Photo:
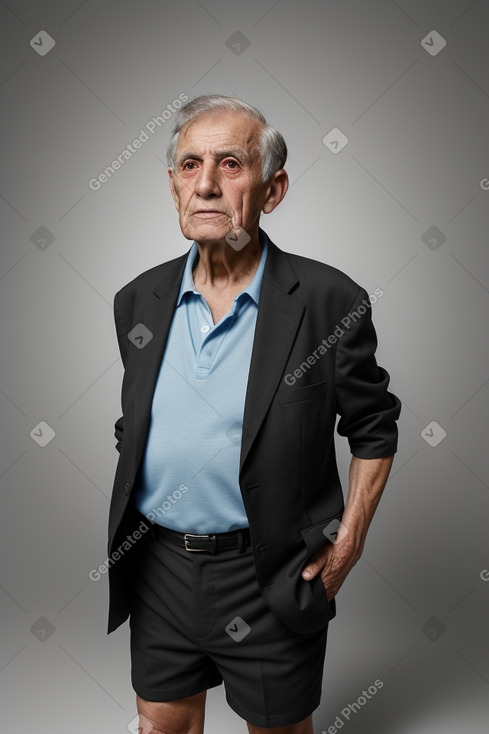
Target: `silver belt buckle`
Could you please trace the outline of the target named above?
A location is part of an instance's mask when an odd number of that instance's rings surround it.
[[[188,544],[191,542],[191,539],[202,538],[215,538],[215,535],[205,534],[203,535],[187,533],[184,536],[185,549],[190,552],[208,552],[208,549],[198,548],[190,548]]]

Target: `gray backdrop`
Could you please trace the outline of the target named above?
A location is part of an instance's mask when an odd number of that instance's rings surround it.
[[[337,0],[199,1],[13,0],[0,3],[2,65],[0,99],[5,113],[0,200],[3,225],[0,302],[2,317],[0,399],[3,423],[1,474],[4,573],[1,593],[5,634],[1,655],[4,702],[3,732],[134,732],[135,698],[129,680],[128,625],[106,637],[107,577],[92,582],[88,574],[105,560],[107,511],[116,461],[112,424],[120,414],[121,368],[111,310],[114,292],[141,271],[186,251],[191,244],[182,237],[168,190],[164,153],[173,116],[169,108],[180,96],[215,91],[235,93],[259,107],[289,143],[291,188],[283,204],[261,223],[279,247],[328,262],[347,272],[370,292],[384,290],[373,311],[380,342],[378,359],[392,375],[391,388],[403,400],[399,448],[388,487],[373,524],[363,556],[338,596],[338,618],[331,624],[321,707],[314,713],[316,731],[387,734],[484,732],[489,715],[489,658],[487,624],[489,604],[487,413],[489,392],[487,319],[489,296],[487,224],[489,205],[489,2],[485,0]],[[206,732],[245,732],[245,725],[226,705],[222,687],[209,693]],[[98,177],[140,135],[141,145],[103,184]],[[339,461],[345,478],[350,454],[339,439]]]

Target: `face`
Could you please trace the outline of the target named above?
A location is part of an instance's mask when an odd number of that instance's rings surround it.
[[[258,233],[258,224],[261,211],[270,212],[277,204],[273,196],[274,184],[263,184],[260,155],[258,148],[260,124],[240,113],[213,111],[202,115],[184,127],[179,135],[175,159],[175,169],[169,171],[171,191],[178,211],[181,230],[186,238],[201,243],[213,243],[222,242],[231,230],[242,227],[251,237]]]

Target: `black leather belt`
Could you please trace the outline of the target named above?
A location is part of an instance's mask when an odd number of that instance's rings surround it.
[[[250,544],[250,533],[248,528],[225,533],[211,534],[207,534],[181,533],[162,526],[155,523],[152,527],[154,533],[158,536],[166,539],[190,552],[206,552],[214,554],[227,550],[237,550],[242,553]]]

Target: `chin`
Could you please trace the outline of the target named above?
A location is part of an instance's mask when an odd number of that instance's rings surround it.
[[[182,229],[183,234],[187,239],[194,240],[200,243],[206,243],[219,242],[223,241],[230,230],[230,227],[226,228],[221,225],[217,226],[204,223],[198,226],[190,225]]]

